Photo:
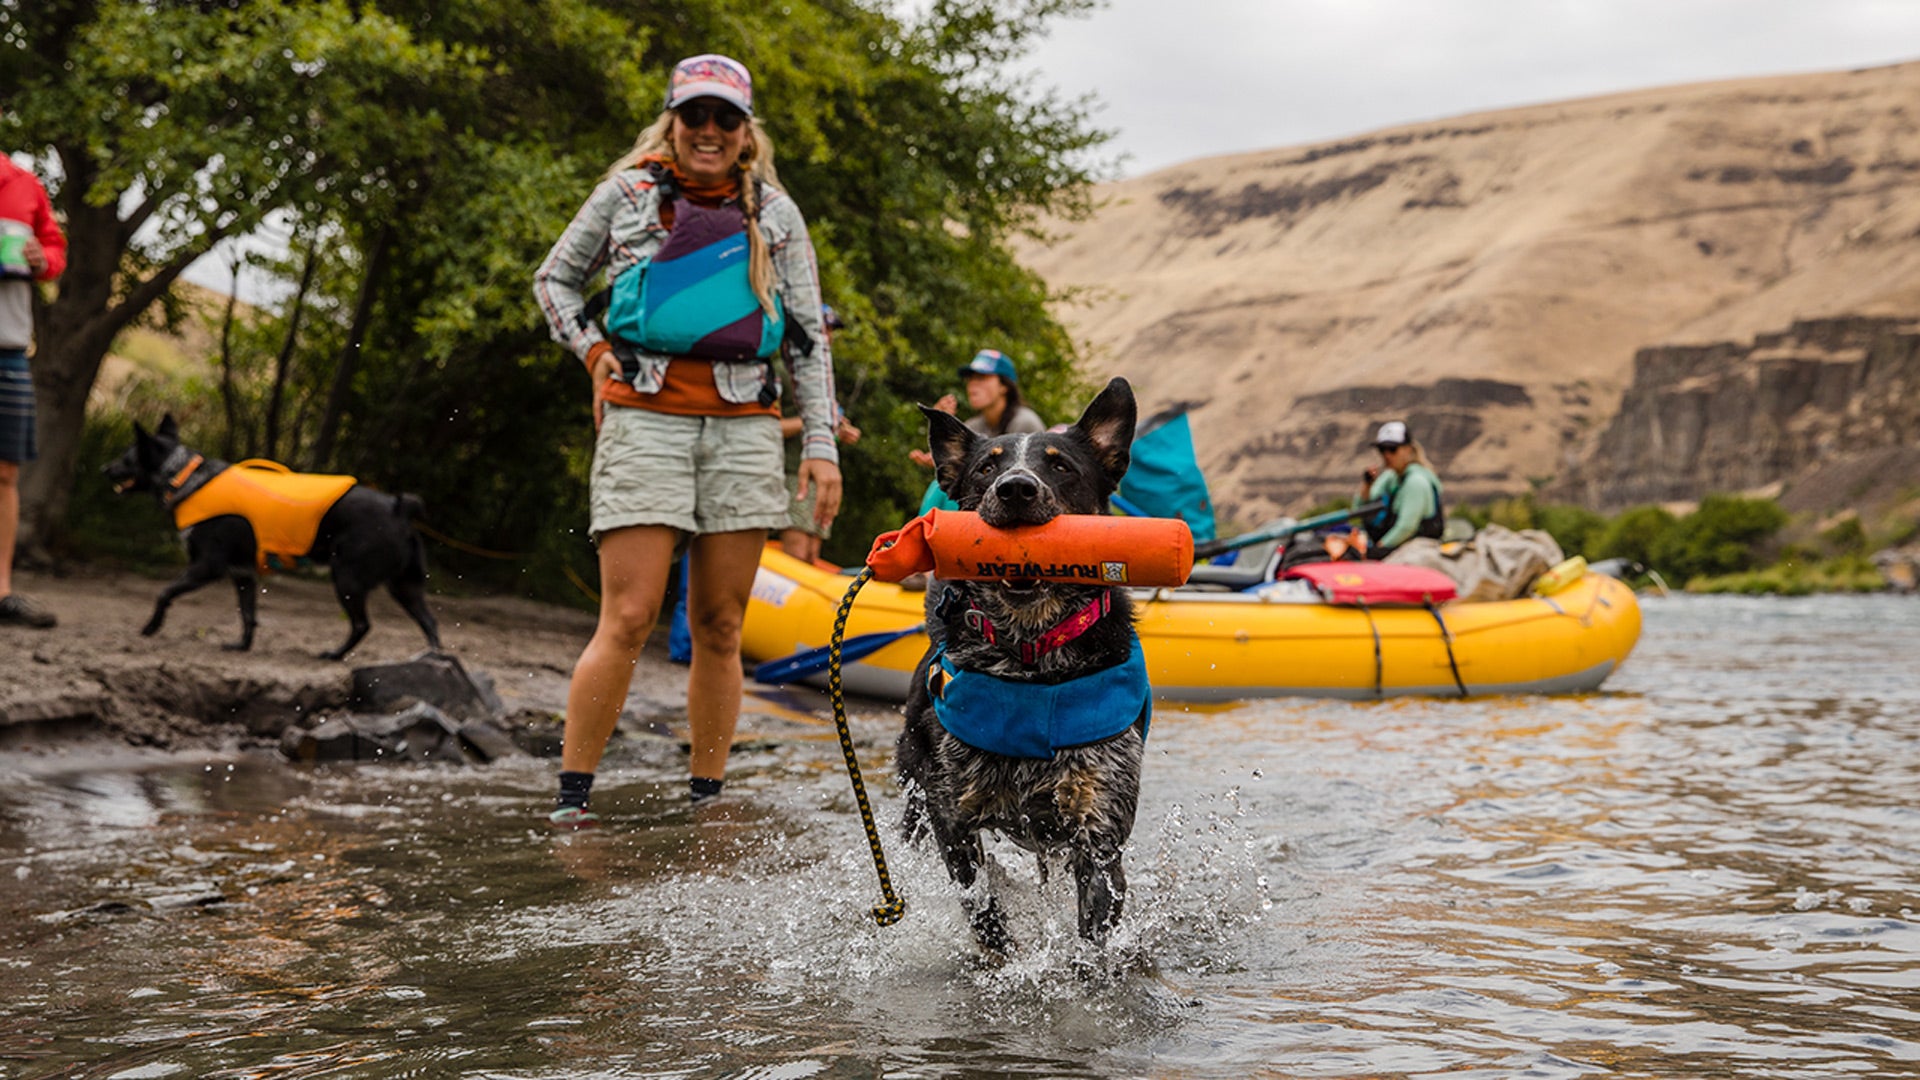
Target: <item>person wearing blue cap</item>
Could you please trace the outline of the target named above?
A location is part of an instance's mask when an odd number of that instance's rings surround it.
[[[976,414],[964,421],[967,427],[982,436],[1043,433],[1048,429],[1045,421],[1024,402],[1019,387],[1017,370],[1011,358],[997,349],[982,349],[966,364],[959,367],[957,373],[964,379],[968,404]],[[952,509],[957,507],[940,489],[936,481],[928,487],[920,511],[936,508]],[[954,395],[946,394],[935,403],[934,408],[957,415],[958,403]],[[914,463],[932,468],[935,461],[926,449],[916,448],[909,452]]]

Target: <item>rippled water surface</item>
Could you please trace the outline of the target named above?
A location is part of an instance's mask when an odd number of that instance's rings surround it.
[[[5,778],[0,803],[0,1077],[1166,1076],[1914,1076],[1920,1072],[1920,602],[1878,598],[1646,600],[1646,636],[1604,694],[1577,698],[1349,703],[1274,701],[1156,717],[1129,871],[1133,893],[1122,933],[1102,956],[1074,941],[1070,874],[1042,877],[1017,849],[995,848],[1023,949],[1007,966],[981,965],[937,860],[888,838],[908,918],[882,930],[865,916],[878,893],[831,732],[739,752],[727,800],[694,813],[684,806],[684,766],[633,750],[613,756],[595,798],[610,827],[563,839],[544,829],[553,765],[303,771],[260,758]],[[882,818],[898,815],[888,753],[895,722],[876,710],[855,725]]]

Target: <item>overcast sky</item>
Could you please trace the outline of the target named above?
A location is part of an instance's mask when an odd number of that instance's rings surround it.
[[[1114,147],[1128,155],[1121,170],[1131,176],[1199,157],[1322,140],[1412,121],[1674,83],[1867,66],[1920,58],[1920,0],[1110,0],[1105,9],[1086,19],[1063,21],[1032,58],[1044,80],[1073,95],[1091,92],[1103,103],[1097,124],[1117,131]]]

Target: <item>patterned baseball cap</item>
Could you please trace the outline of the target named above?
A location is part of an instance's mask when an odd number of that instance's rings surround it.
[[[734,59],[718,54],[704,54],[683,60],[676,64],[670,77],[665,108],[671,110],[690,100],[701,97],[713,97],[732,104],[748,115],[753,114],[751,77],[746,67]]]

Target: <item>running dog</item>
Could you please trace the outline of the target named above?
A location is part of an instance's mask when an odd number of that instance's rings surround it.
[[[150,490],[173,516],[187,546],[189,566],[162,591],[142,634],[151,637],[161,629],[169,606],[177,597],[227,577],[236,587],[242,627],[240,640],[222,646],[239,652],[250,648],[255,634],[258,576],[274,558],[289,564],[298,557],[329,565],[335,593],[351,624],[348,638],[337,648],[320,654],[324,659],[342,660],[369,631],[366,603],[369,592],[383,584],[422,630],[431,649],[440,649],[436,621],[426,605],[424,543],[410,524],[423,506],[414,495],[390,496],[359,486],[352,477],[291,473],[282,469],[236,466],[199,454],[180,442],[176,420],[169,413],[152,434],[136,423],[136,443],[102,470],[118,492]]]
[[[994,830],[1040,856],[1043,873],[1051,856],[1065,854],[1075,875],[1080,935],[1101,945],[1121,917],[1125,888],[1121,852],[1133,829],[1151,698],[1127,593],[1107,586],[1010,580],[940,582],[927,599],[931,647],[912,680],[895,763],[908,799],[903,824],[910,841],[932,835],[962,896],[973,932],[985,950],[1004,955],[1013,945],[1001,909],[981,878],[985,858],[979,833]],[[1062,514],[1102,514],[1128,466],[1137,410],[1129,384],[1116,377],[1065,432],[981,438],[948,413],[924,407],[939,484],[961,505],[995,527],[1043,524]]]

